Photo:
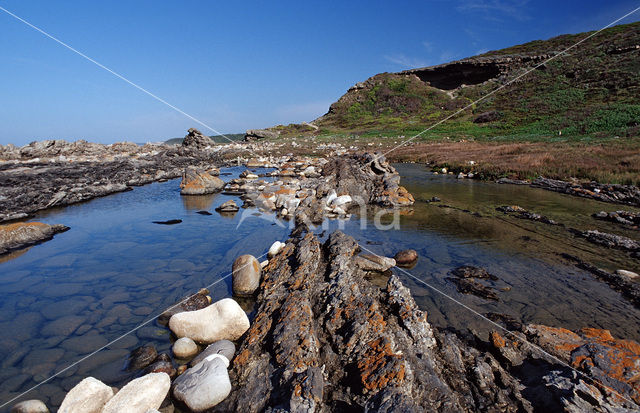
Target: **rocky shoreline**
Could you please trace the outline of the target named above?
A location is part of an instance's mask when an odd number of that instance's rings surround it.
[[[34,142],[21,148],[12,145],[0,146],[0,223],[29,217],[34,212],[48,208],[68,205],[119,192],[129,190],[133,187],[158,181],[180,177],[187,166],[201,167],[206,169],[219,166],[225,157],[239,152],[236,146],[215,146],[211,140],[192,128],[180,147],[161,144],[147,144],[143,146],[132,143],[120,143],[105,145],[79,141],[72,143],[60,140]]]
[[[396,265],[410,266],[416,258],[415,251],[400,251],[394,259],[370,254],[352,238],[339,231],[325,237],[310,230],[325,217],[339,218],[362,204],[394,209],[411,207],[414,198],[400,185],[398,172],[381,157],[365,154],[322,159],[301,159],[277,164],[274,181],[266,182],[248,172],[241,179],[226,183],[224,190],[240,195],[245,203],[290,219],[293,225],[290,240],[273,243],[263,263],[250,256],[239,256],[232,270],[234,297],[212,303],[205,289],[170,309],[157,320],[174,334],[173,355],[157,353],[151,345],[134,350],[127,365],[141,375],[118,391],[88,376],[68,392],[59,411],[107,412],[238,411],[258,412],[401,411],[623,411],[640,409],[640,386],[635,378],[640,374],[640,344],[614,338],[607,330],[586,329],[576,333],[560,328],[522,324],[501,314],[487,314],[497,329],[487,337],[432,327],[399,277],[388,271]],[[183,170],[183,185],[202,193],[224,189],[212,178],[216,171],[194,170],[188,173]],[[460,280],[493,277],[483,269],[463,266],[452,273]],[[236,300],[255,297],[255,316],[249,319]],[[253,160],[252,167],[265,166],[265,161]],[[33,399],[31,405],[43,406]]]

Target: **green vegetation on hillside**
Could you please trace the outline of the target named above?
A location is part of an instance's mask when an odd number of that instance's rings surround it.
[[[451,90],[442,90],[432,86],[415,72],[385,73],[377,75],[354,87],[331,106],[329,113],[314,122],[320,131],[301,131],[300,125],[278,126],[283,136],[305,133],[319,135],[341,134],[391,136],[411,136],[431,127],[420,139],[431,140],[447,137],[452,139],[539,141],[573,140],[584,141],[621,137],[636,137],[640,135],[640,22],[611,27],[503,88],[476,104],[472,103],[530,69],[546,57],[556,54],[586,37],[589,33],[559,36],[545,41],[535,41],[463,60],[480,69],[492,64],[500,68],[500,74],[486,81],[463,85]],[[484,122],[474,122],[479,115],[488,112],[492,114],[491,120]],[[468,106],[464,111],[439,125],[434,124]],[[455,63],[447,66],[455,69]]]

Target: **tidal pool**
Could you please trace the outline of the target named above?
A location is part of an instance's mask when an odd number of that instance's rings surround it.
[[[234,258],[245,253],[261,257],[275,240],[287,240],[290,225],[276,221],[275,216],[245,209],[232,216],[220,216],[213,208],[235,197],[221,194],[191,197],[179,196],[179,180],[153,184],[81,204],[40,213],[33,220],[68,225],[72,230],[56,236],[53,240],[4,257],[0,263],[0,350],[4,356],[0,373],[0,405],[119,337],[123,338],[30,392],[21,399],[40,398],[51,407],[57,407],[67,391],[88,374],[117,387],[133,377],[123,366],[130,351],[140,345],[153,343],[159,351],[169,352],[171,341],[168,330],[155,322],[155,317],[180,299],[210,285],[214,301],[231,295],[230,271]],[[362,248],[392,257],[400,249],[413,248],[421,255],[416,266],[407,272],[394,271],[408,285],[433,325],[485,333],[496,327],[456,303],[456,299],[480,313],[494,312],[507,313],[524,322],[531,322],[576,329],[589,326],[610,329],[615,336],[640,340],[640,311],[603,283],[561,259],[558,253],[566,252],[608,269],[623,268],[638,271],[638,262],[619,251],[602,249],[571,236],[565,229],[517,219],[495,211],[496,206],[516,204],[578,229],[599,229],[637,238],[639,233],[590,218],[592,212],[621,209],[617,206],[524,187],[463,180],[429,173],[422,165],[396,165],[402,176],[402,182],[418,200],[412,209],[399,216],[399,229],[379,230],[373,224],[373,210],[366,216],[364,228],[359,217],[327,223],[325,234],[341,226],[361,243]],[[451,270],[459,265],[477,265],[499,277],[494,283],[500,301],[496,302],[458,293],[455,286],[446,280]],[[225,181],[238,176],[244,168],[226,168]],[[183,223],[165,226],[151,223],[180,218]],[[433,195],[442,199],[441,203],[426,203]],[[123,335],[146,321],[150,321],[130,335]],[[417,281],[412,276],[429,284],[433,289]],[[206,209],[213,215],[197,214]],[[249,312],[252,304],[243,302]]]

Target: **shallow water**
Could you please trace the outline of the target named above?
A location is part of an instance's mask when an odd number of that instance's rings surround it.
[[[24,398],[40,398],[51,406],[59,405],[64,393],[89,374],[115,386],[132,378],[122,367],[130,349],[153,342],[160,352],[170,350],[169,330],[156,324],[155,317],[179,299],[218,281],[210,290],[214,301],[231,294],[229,274],[234,258],[242,254],[263,255],[274,240],[286,240],[290,228],[278,225],[272,216],[254,216],[252,210],[242,210],[233,217],[222,217],[212,209],[233,197],[220,194],[197,197],[180,197],[178,179],[40,214],[35,220],[68,225],[72,229],[53,240],[5,258],[0,266],[0,349],[4,355],[0,372],[0,404],[31,387],[144,322],[148,324],[27,394]],[[371,211],[365,229],[356,215],[349,221],[331,221],[329,229],[340,227],[360,241],[363,248],[392,257],[400,249],[413,248],[421,255],[417,265],[406,273],[395,271],[410,288],[432,324],[463,330],[467,328],[484,333],[495,327],[458,303],[462,303],[478,313],[496,312],[509,313],[519,320],[577,329],[588,326],[610,329],[616,336],[640,340],[640,312],[605,284],[559,258],[558,252],[567,252],[604,267],[639,270],[637,260],[630,260],[625,253],[601,249],[569,235],[564,229],[509,217],[495,211],[495,206],[516,204],[576,228],[605,230],[637,238],[637,233],[590,218],[590,214],[601,210],[616,210],[617,206],[525,187],[478,182],[431,174],[420,165],[398,165],[404,184],[418,200],[410,213],[399,216],[399,230],[376,230]],[[459,293],[445,278],[454,267],[467,264],[481,266],[500,278],[494,283],[501,301],[494,302]],[[453,208],[443,208],[424,202],[436,195]],[[182,218],[182,223],[166,227],[151,222]],[[225,180],[238,176],[243,168],[230,168]],[[212,216],[196,214],[200,210],[211,210]],[[431,288],[415,280],[412,276],[429,284]]]

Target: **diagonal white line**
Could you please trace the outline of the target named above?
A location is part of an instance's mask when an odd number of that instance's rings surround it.
[[[175,308],[185,302],[195,294],[192,294],[176,304],[168,308],[164,311],[154,316],[113,340],[89,354],[74,362],[63,369],[57,372],[46,379],[11,399],[0,405],[0,410],[4,407],[44,384],[68,370],[79,364],[103,350],[130,334],[138,330],[144,326],[154,321],[165,312]],[[209,289],[231,276],[233,273],[229,273],[203,288]],[[268,254],[268,252],[256,257],[258,260]],[[249,263],[239,268],[241,269],[252,264]]]
[[[225,135],[179,108],[173,105],[144,88],[126,78],[122,75],[109,68],[57,38],[6,9],[0,6],[0,10],[1,10],[59,44],[98,66],[132,86],[158,101],[202,126],[223,137],[231,143],[238,143]],[[247,151],[259,158],[259,155],[247,148],[243,148]]]
[[[556,59],[565,54],[570,50],[578,46],[587,40],[595,36],[607,28],[617,23],[627,17],[637,12],[640,8],[640,6],[613,21],[600,29],[587,36],[581,40],[539,64],[533,67],[492,91],[469,104],[450,115],[430,126],[419,133],[402,142],[391,149],[376,157],[377,158],[383,157],[417,138],[427,132],[463,112],[478,103],[486,99],[491,96],[542,66],[551,61]]]
[[[505,332],[507,335],[511,336],[517,340],[522,341],[527,344],[530,348],[543,354],[564,366],[572,370],[579,375],[593,382],[599,383],[604,387],[615,393],[624,399],[636,405],[634,401],[621,394],[616,390],[593,378],[587,374],[578,370],[552,354],[551,354],[539,346],[530,342],[522,337],[517,335],[512,331],[495,322],[471,307],[453,297],[412,274],[404,269],[397,266],[394,267],[417,282],[424,285],[479,317]],[[372,254],[379,255],[363,246],[359,243],[360,248]]]

